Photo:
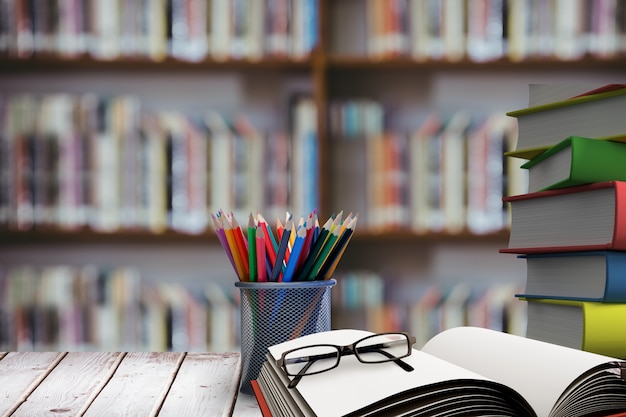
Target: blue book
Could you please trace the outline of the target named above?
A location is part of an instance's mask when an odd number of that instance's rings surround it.
[[[527,272],[525,293],[515,295],[520,298],[531,299],[544,298],[568,300],[595,301],[609,303],[621,303],[626,302],[626,251],[582,251],[577,252],[542,253],[522,255],[518,257],[526,260]]]

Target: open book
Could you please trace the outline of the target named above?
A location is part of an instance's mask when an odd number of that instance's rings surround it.
[[[411,355],[401,359],[415,369],[409,373],[392,362],[363,364],[353,355],[341,356],[339,366],[328,371],[302,377],[295,388],[286,388],[291,378],[276,364],[283,352],[298,347],[314,344],[348,345],[372,333],[360,330],[344,329],[313,334],[272,346],[257,380],[252,381],[256,397],[265,416],[426,416],[535,416],[539,417],[611,415],[626,411],[626,361],[478,327],[459,327],[440,332],[420,350],[413,349]]]

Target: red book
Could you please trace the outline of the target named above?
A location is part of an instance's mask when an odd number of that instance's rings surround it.
[[[501,253],[531,253],[597,250],[626,250],[626,182],[618,181],[609,181],[507,197],[503,198],[503,202],[508,202],[511,208],[512,222],[508,248],[500,249]]]
[[[251,380],[250,383],[255,397],[257,401],[263,417],[273,417],[263,394],[256,380]]]

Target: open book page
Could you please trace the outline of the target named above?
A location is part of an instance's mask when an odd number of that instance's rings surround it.
[[[438,357],[467,369],[498,381],[512,388],[524,396],[539,416],[548,416],[560,396],[577,377],[594,367],[617,359],[546,343],[523,337],[475,327],[459,327],[443,331],[435,336],[423,346],[422,351]]]
[[[412,355],[402,360],[414,367],[415,371],[407,372],[392,362],[373,364],[364,364],[358,361],[354,355],[342,356],[338,367],[327,372],[303,377],[296,388],[317,416],[341,416],[399,392],[412,388],[449,380],[464,379],[487,380],[485,377],[414,349]],[[344,329],[313,334],[276,345],[268,348],[273,359],[279,359],[283,351],[312,344],[323,344],[346,345],[373,333],[359,330]]]

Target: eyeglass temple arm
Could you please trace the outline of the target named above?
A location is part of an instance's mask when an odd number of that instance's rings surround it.
[[[316,358],[311,357],[310,360],[298,373],[288,384],[288,388],[295,388],[296,386],[305,374],[308,369],[316,360],[320,359],[322,358],[319,358],[324,355],[318,355],[319,357],[314,357]]]

